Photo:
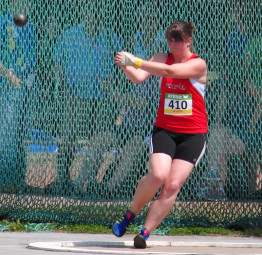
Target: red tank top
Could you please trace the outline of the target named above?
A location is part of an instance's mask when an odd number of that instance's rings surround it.
[[[205,107],[205,103],[204,99],[205,93],[205,85],[193,79],[179,79],[175,78],[163,77],[161,84],[161,93],[160,102],[155,123],[155,127],[156,126],[175,132],[182,133],[187,133],[191,134],[198,133],[207,133],[207,115]],[[171,54],[167,58],[166,64],[170,65],[173,64],[173,58]],[[199,57],[194,53],[187,61],[194,58]]]

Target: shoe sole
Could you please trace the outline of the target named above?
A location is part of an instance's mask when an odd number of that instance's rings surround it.
[[[121,237],[125,234],[119,235],[118,235],[113,231],[111,232],[117,237]]]
[[[114,224],[113,226],[112,233],[117,237],[122,237],[125,233],[126,231],[123,233],[119,235],[116,233],[115,234],[114,228]]]
[[[134,238],[134,247],[140,249],[145,249],[147,247],[146,242],[146,241],[142,236],[138,235]]]

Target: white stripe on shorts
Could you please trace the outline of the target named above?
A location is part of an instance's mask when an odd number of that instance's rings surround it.
[[[197,160],[195,164],[196,167],[197,165],[204,154],[206,149],[206,141],[205,143],[202,150],[200,155]]]
[[[149,155],[153,154],[153,144],[152,139],[153,133],[151,133],[149,143]]]

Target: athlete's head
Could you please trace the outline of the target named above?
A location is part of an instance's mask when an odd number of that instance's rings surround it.
[[[172,42],[179,43],[183,42],[184,43],[188,44],[188,45],[190,48],[191,51],[192,49],[193,32],[195,31],[194,26],[191,22],[187,22],[180,20],[178,21],[176,21],[169,26],[165,34],[166,40],[167,38],[168,43]]]

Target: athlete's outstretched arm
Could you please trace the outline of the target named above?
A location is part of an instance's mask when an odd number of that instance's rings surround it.
[[[147,61],[136,57],[130,53],[126,52],[119,52],[118,55],[117,64],[120,65],[129,66],[133,67],[134,66],[150,74],[149,76],[155,75],[161,77],[181,78],[182,79],[193,78],[199,80],[206,80],[207,72],[206,62],[200,58],[196,58],[186,62],[176,64],[168,65],[163,60],[163,55],[168,56],[164,53],[161,53],[155,56],[162,61],[151,60]]]
[[[164,77],[180,78],[181,79],[195,78],[197,79],[201,77],[206,75],[206,65],[205,61],[200,58],[196,58],[186,62],[169,65],[162,63],[151,62],[143,60],[140,68],[143,70],[147,71],[153,75]]]

